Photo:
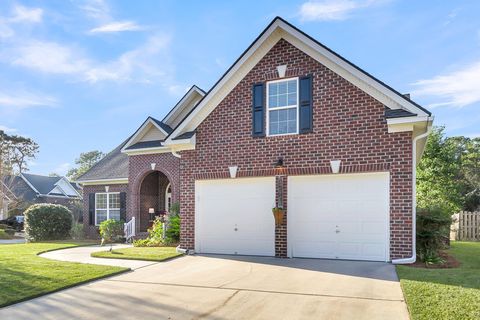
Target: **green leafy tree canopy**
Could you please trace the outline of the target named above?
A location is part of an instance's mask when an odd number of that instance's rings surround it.
[[[76,168],[73,168],[68,171],[66,177],[72,181],[76,180],[79,177],[86,172],[95,164],[105,156],[103,152],[96,150],[92,151],[86,152],[80,154],[79,158],[75,159]]]

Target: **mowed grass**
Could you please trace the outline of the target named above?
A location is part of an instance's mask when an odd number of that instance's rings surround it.
[[[48,293],[100,278],[115,274],[128,270],[125,268],[66,262],[57,261],[44,258],[37,256],[37,254],[47,251],[78,246],[87,244],[85,242],[63,241],[61,242],[55,242],[0,245],[0,307],[6,306],[11,304],[29,299]]]
[[[130,247],[132,248],[115,249],[117,250],[95,252],[91,254],[92,257],[105,258],[127,259],[132,260],[160,261],[164,261],[182,255],[181,253],[177,253],[175,247]]]
[[[464,320],[471,319],[480,319],[480,242],[452,242],[451,247],[448,252],[454,256],[461,264],[460,268],[446,269],[430,269],[416,268],[405,266],[397,266],[397,271],[406,300],[410,314],[412,319],[416,320],[421,319],[460,319]]]

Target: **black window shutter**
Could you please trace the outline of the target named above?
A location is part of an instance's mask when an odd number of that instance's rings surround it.
[[[120,195],[120,220],[123,220],[125,223],[126,221],[126,192],[121,192]]]
[[[89,193],[88,197],[89,199],[89,225],[94,225],[95,223],[95,193]]]
[[[312,75],[307,75],[309,76],[300,77],[299,81],[299,133],[305,133],[312,132],[313,128],[313,124],[312,89]]]
[[[263,83],[253,84],[252,93],[252,136],[265,136],[264,121],[264,114],[265,110],[264,101],[264,87],[265,87]]]

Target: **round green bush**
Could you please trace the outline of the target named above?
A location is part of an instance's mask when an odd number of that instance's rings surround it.
[[[53,204],[36,204],[29,207],[24,213],[25,219],[24,223],[25,225],[25,236],[27,241],[31,242],[47,240],[60,240],[69,238],[73,220],[73,216],[70,210],[65,206]]]

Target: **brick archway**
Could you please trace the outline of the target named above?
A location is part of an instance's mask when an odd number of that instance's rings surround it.
[[[129,157],[129,197],[127,198],[129,211],[126,218],[131,219],[134,215],[139,222],[136,225],[137,232],[146,231],[142,230],[145,226],[141,224],[142,205],[141,203],[142,199],[141,194],[142,184],[149,175],[156,173],[160,176],[165,176],[171,186],[172,192],[172,203],[179,202],[180,198],[180,179],[179,175],[180,167],[180,159],[174,156],[170,153],[166,153],[162,154],[137,155]],[[154,169],[152,171],[152,164],[155,163]]]

